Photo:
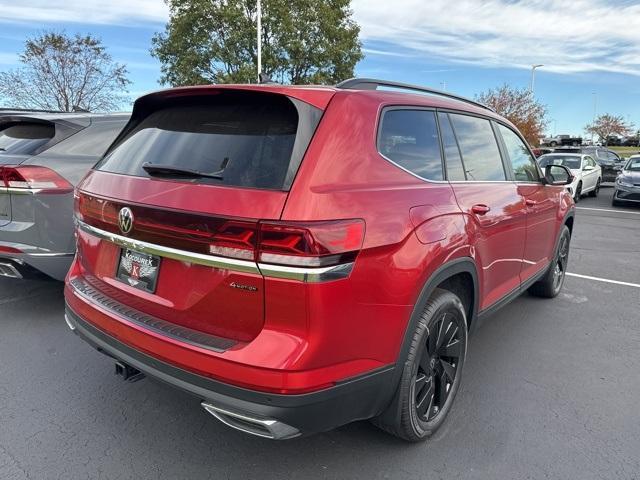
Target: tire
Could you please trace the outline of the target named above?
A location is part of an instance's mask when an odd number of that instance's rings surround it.
[[[582,184],[580,181],[577,186],[574,195],[574,203],[576,203],[577,204],[580,200],[582,193]]]
[[[399,387],[391,404],[399,406],[399,415],[395,415],[394,423],[386,423],[384,414],[372,420],[374,424],[389,433],[410,442],[422,441],[434,434],[444,422],[450,410],[459,387],[467,348],[467,323],[465,310],[460,298],[453,293],[442,289],[436,289],[427,303],[414,332],[408,355],[404,365]]]
[[[555,254],[553,260],[544,276],[537,282],[528,289],[529,293],[535,296],[546,298],[554,298],[559,294],[562,288],[566,274],[570,246],[571,234],[566,224],[562,229]]]
[[[601,180],[602,179],[598,178],[595,188],[590,193],[589,191],[589,196],[595,198],[598,196],[600,188]]]
[[[550,141],[550,146],[552,147],[556,147],[558,145],[557,142],[553,141],[551,143]]]

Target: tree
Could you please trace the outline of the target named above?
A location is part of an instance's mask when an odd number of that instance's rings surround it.
[[[537,101],[530,90],[525,88],[520,89],[504,85],[498,88],[489,90],[477,96],[476,99],[482,103],[493,108],[499,114],[506,118],[515,125],[530,145],[537,146],[546,126],[547,122],[545,118],[547,111],[545,106]]]
[[[90,35],[82,36],[77,34],[72,37],[62,33],[46,32],[34,38],[26,39],[24,52],[19,56],[22,66],[12,71],[0,72],[0,96],[14,107],[69,111],[80,109],[95,111],[109,111],[117,109],[127,98],[123,96],[129,83],[126,67],[113,61],[100,40]]]
[[[256,0],[240,0],[233,2],[222,0],[167,0],[170,10],[170,19],[163,32],[153,36],[151,53],[160,60],[162,72],[161,83],[175,86],[216,83],[244,83],[257,81]],[[276,81],[297,84],[320,83],[334,83],[353,76],[355,64],[363,58],[359,39],[359,27],[351,18],[350,0],[262,0],[262,71]]]
[[[585,126],[585,131],[598,137],[600,142],[606,146],[613,135],[625,136],[631,133],[633,128],[633,124],[625,122],[624,117],[607,114],[603,114],[598,117],[591,123]]]

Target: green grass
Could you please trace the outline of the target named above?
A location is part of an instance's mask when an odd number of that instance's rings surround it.
[[[621,156],[623,157],[627,157],[633,154],[635,154],[640,153],[640,147],[623,147],[611,146],[613,147],[609,147],[609,148],[617,153]]]

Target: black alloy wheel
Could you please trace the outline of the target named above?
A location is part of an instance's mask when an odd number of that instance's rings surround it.
[[[558,294],[564,282],[568,261],[570,237],[562,235],[560,242],[556,259],[554,260],[555,264],[553,268],[553,289],[554,293]]]
[[[449,312],[444,312],[439,320],[430,328],[423,347],[414,381],[414,395],[417,414],[422,421],[428,422],[433,420],[443,409],[446,404],[457,375],[460,357],[463,352],[463,340],[460,325],[456,322],[453,314]]]

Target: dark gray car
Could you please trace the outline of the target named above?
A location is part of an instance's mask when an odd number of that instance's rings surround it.
[[[640,155],[635,155],[630,157],[627,163],[616,180],[615,189],[612,201],[612,205],[616,206],[624,204],[631,204],[640,205]]]
[[[73,188],[97,161],[128,121],[130,114],[26,113],[4,115],[0,114],[0,276],[20,278],[36,269],[58,280],[63,280],[75,253],[75,244],[73,234]]]

